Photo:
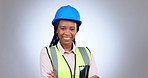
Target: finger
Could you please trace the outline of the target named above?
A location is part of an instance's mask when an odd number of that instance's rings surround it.
[[[50,72],[46,73],[49,75],[53,77],[54,78],[56,78],[56,76],[54,72],[50,70]]]
[[[46,73],[49,75],[52,73],[52,70],[51,69],[50,71]]]
[[[56,78],[56,76],[54,72],[53,71],[51,72],[54,77]]]
[[[50,70],[50,73],[52,73],[52,75],[56,76],[54,72],[55,71]]]
[[[90,78],[99,78],[99,76],[95,75]]]
[[[54,74],[50,73],[46,73],[49,75],[47,76],[54,77]]]
[[[47,78],[55,78],[53,77],[49,75],[48,74]]]

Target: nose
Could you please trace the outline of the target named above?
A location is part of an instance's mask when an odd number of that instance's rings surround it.
[[[64,33],[66,35],[70,35],[71,34],[70,30],[67,29]]]

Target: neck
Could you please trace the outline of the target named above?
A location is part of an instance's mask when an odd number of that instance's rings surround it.
[[[61,44],[64,50],[67,51],[71,51],[72,47],[73,47],[72,44]]]

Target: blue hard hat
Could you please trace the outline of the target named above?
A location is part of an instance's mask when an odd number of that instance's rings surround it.
[[[80,26],[82,22],[81,22],[79,13],[75,8],[70,6],[71,5],[66,5],[68,6],[62,6],[62,7],[58,9],[52,22],[52,25],[55,26],[56,21],[59,20],[70,20],[75,21],[78,25],[79,26]]]

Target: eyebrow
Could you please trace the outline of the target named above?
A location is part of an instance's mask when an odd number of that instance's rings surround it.
[[[58,25],[61,27],[66,27],[65,25]],[[74,28],[76,27],[73,25],[67,27],[75,27]]]

